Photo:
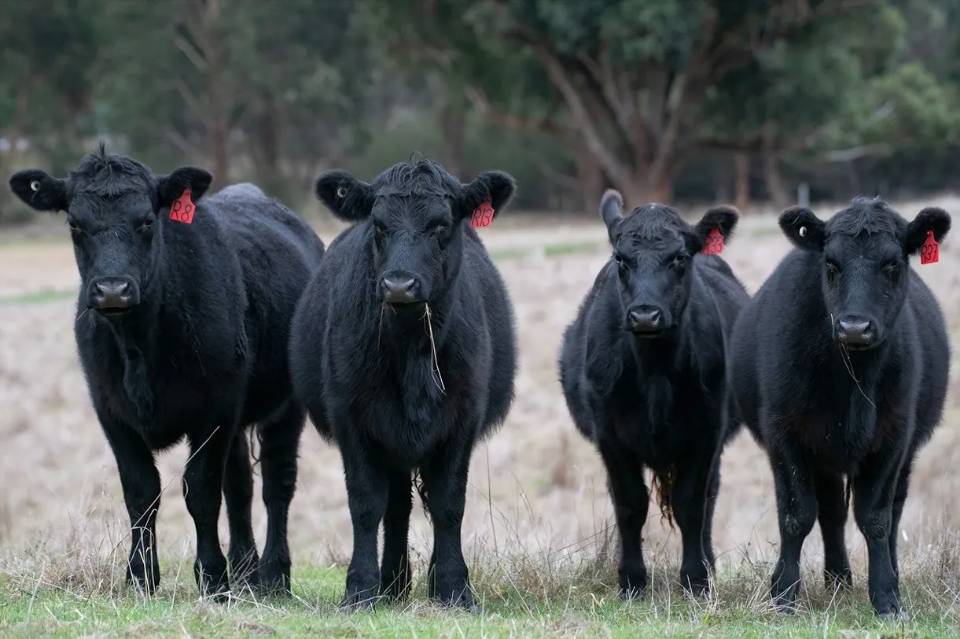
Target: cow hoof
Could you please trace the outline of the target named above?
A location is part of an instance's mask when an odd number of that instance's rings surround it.
[[[709,578],[705,575],[681,575],[681,583],[685,592],[695,597],[706,597],[709,593]]]
[[[826,570],[824,576],[825,588],[829,591],[834,591],[851,588],[853,584],[852,573],[848,567],[847,569],[838,571]]]
[[[259,569],[260,577],[260,590],[261,594],[269,596],[288,596],[292,595],[291,587],[290,566],[290,562],[261,561]]]
[[[641,600],[645,595],[645,587],[626,587],[628,588],[621,587],[619,591],[619,595],[622,600],[627,603]]]
[[[213,570],[207,570],[201,567],[200,561],[195,562],[195,577],[201,596],[217,602],[222,602],[229,599],[230,589],[225,560],[222,565]]]
[[[910,614],[903,608],[896,610],[891,610],[883,612],[878,611],[878,616],[881,621],[888,622],[908,622],[910,619]]]
[[[341,601],[339,608],[341,612],[350,613],[369,611],[373,610],[379,597],[370,589],[365,589],[361,590],[348,590]]]
[[[409,594],[411,584],[409,574],[406,574],[383,580],[380,589],[380,595],[385,598],[395,601],[401,601],[407,598]]]

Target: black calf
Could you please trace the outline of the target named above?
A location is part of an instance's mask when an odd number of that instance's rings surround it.
[[[708,588],[708,568],[712,566],[711,523],[719,482],[718,454],[729,435],[724,429],[735,422],[726,401],[725,343],[736,316],[748,296],[723,259],[700,253],[707,243],[713,254],[737,222],[737,212],[724,206],[709,210],[695,227],[688,226],[672,208],[650,203],[623,217],[620,193],[608,191],[601,202],[601,211],[614,250],[611,260],[604,266],[564,338],[560,366],[564,395],[577,428],[598,447],[608,472],[609,485],[622,542],[619,587],[624,598],[641,595],[647,582],[640,537],[647,514],[649,497],[643,474],[644,466],[653,470],[663,514],[676,517],[683,539],[682,585],[698,593]]]
[[[779,606],[792,610],[798,595],[800,551],[805,538],[818,518],[825,546],[825,570],[828,586],[851,583],[851,575],[843,533],[848,508],[844,479],[852,488],[855,519],[869,546],[869,597],[879,615],[897,614],[901,609],[896,557],[897,531],[914,454],[940,420],[948,376],[949,347],[942,314],[931,292],[910,267],[908,257],[922,251],[932,253],[950,227],[950,217],[941,209],[925,208],[910,224],[881,200],[858,198],[826,223],[799,206],[782,213],[780,227],[798,248],[785,258],[737,320],[733,338],[730,365],[732,386],[743,418],[768,453],[775,480],[781,541],[780,555],[772,581],[772,596]]]
[[[183,479],[184,496],[197,530],[196,578],[203,594],[220,594],[228,589],[227,562],[220,547],[217,526],[222,491],[229,515],[231,580],[273,589],[289,589],[290,563],[286,531],[287,510],[295,488],[297,448],[306,413],[292,396],[286,353],[290,319],[299,295],[323,252],[322,243],[296,215],[251,185],[236,185],[201,200],[212,178],[201,169],[182,168],[165,177],[155,177],[146,167],[130,159],[101,152],[84,158],[66,180],[36,170],[21,171],[9,180],[14,193],[36,210],[65,210],[82,281],[74,326],[79,352],[95,410],[116,458],[132,529],[128,578],[149,591],[159,584],[155,529],[162,485],[152,455],[186,437],[191,448]],[[263,559],[258,560],[250,519],[252,484],[250,457],[242,426],[256,423],[262,444],[263,495],[270,520]]]
[[[347,577],[344,607],[370,606],[377,596],[403,597],[410,582],[407,543],[412,473],[419,471],[425,501],[434,526],[434,546],[429,569],[429,595],[443,602],[472,606],[473,602],[460,537],[469,462],[474,444],[504,419],[512,399],[515,358],[512,312],[503,282],[468,219],[478,210],[477,220],[502,209],[515,189],[510,176],[490,171],[463,186],[435,162],[425,161],[397,164],[368,185],[342,172],[330,172],[317,180],[317,195],[338,217],[355,223],[334,241],[298,306],[292,329],[291,356],[294,386],[322,435],[337,442],[343,458],[353,531],[353,554]],[[377,531],[383,521],[385,549],[380,569],[377,565]]]

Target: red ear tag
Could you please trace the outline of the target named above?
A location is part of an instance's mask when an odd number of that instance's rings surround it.
[[[179,198],[171,204],[169,218],[174,221],[186,224],[192,224],[196,207],[192,200],[192,194],[190,189],[185,189]]]
[[[708,233],[701,251],[702,255],[717,255],[721,254],[724,248],[724,237],[718,228],[712,228]]]
[[[483,202],[473,211],[470,223],[470,226],[474,228],[482,228],[489,227],[492,223],[495,212],[490,200],[488,199]]]
[[[921,248],[921,264],[928,264],[937,263],[939,260],[939,245],[932,230],[928,230],[926,238]]]

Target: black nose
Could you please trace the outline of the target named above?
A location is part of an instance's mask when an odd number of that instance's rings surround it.
[[[628,314],[628,320],[630,328],[633,332],[643,334],[652,334],[659,333],[663,327],[663,317],[660,309],[652,306],[641,306],[630,310]]]
[[[384,277],[381,282],[385,302],[392,304],[408,304],[418,301],[416,294],[417,284],[414,278],[406,277],[398,277],[396,278]]]
[[[847,346],[862,347],[869,346],[874,342],[876,335],[876,331],[874,325],[871,320],[856,316],[845,316],[838,321],[837,336],[840,342]]]
[[[121,279],[105,279],[95,282],[92,286],[92,306],[99,310],[123,310],[128,308],[132,305],[133,297],[133,288],[129,282]]]

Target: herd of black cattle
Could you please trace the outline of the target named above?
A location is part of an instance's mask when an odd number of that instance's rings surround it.
[[[128,580],[149,592],[159,584],[155,522],[162,489],[153,454],[186,437],[191,449],[183,477],[184,498],[198,535],[195,576],[201,592],[222,599],[233,587],[280,594],[290,590],[288,510],[296,485],[298,443],[308,413],[321,434],[341,450],[354,538],[342,607],[351,610],[406,596],[412,583],[407,538],[414,478],[433,525],[434,543],[427,576],[429,596],[440,602],[475,608],[460,541],[469,463],[476,442],[505,420],[513,396],[516,350],[512,311],[505,285],[473,227],[487,226],[509,201],[515,187],[510,175],[492,170],[463,185],[437,163],[423,159],[394,165],[369,184],[338,170],[320,176],[315,193],[337,217],[352,224],[326,248],[306,222],[252,184],[234,185],[205,198],[212,175],[189,166],[158,177],[140,163],[99,149],[62,180],[35,169],[11,177],[11,189],[35,210],[65,211],[82,282],[74,321],[77,344],[91,399],[117,463],[131,528]],[[640,597],[648,583],[640,538],[650,499],[643,469],[651,469],[659,506],[680,528],[683,550],[680,582],[695,595],[707,591],[713,563],[711,521],[720,483],[719,460],[724,445],[744,422],[768,454],[775,481],[781,543],[770,594],[778,609],[793,610],[799,593],[801,545],[817,520],[823,536],[827,587],[847,586],[853,580],[843,537],[849,502],[869,550],[869,598],[880,616],[902,612],[895,546],[914,455],[941,418],[948,376],[949,346],[940,306],[908,261],[935,262],[951,218],[940,208],[925,208],[909,223],[880,199],[858,198],[825,223],[804,207],[783,212],[779,225],[795,246],[752,299],[719,254],[739,218],[731,207],[714,207],[693,227],[668,206],[650,203],[624,215],[621,195],[609,190],[599,205],[613,251],[564,336],[559,368],[563,390],[576,426],[597,448],[606,467],[622,548],[618,581],[623,598]],[[251,525],[253,483],[246,428],[258,437],[269,531],[259,556]],[[226,558],[217,535],[221,496],[225,501],[231,537]],[[383,558],[378,562],[378,530],[383,523]]]

